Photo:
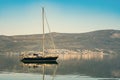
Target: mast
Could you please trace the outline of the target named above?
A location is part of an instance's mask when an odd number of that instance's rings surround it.
[[[44,30],[44,7],[42,7],[42,22],[43,26],[42,24],[43,30],[43,42],[42,40],[43,46],[42,44],[43,48],[43,57],[44,55],[44,41],[45,37]]]

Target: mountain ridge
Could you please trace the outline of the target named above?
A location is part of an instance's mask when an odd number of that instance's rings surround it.
[[[114,30],[110,29],[112,30],[100,30],[84,33],[60,33],[54,32],[52,33],[54,40],[57,49],[74,49],[72,50],[78,49],[82,50],[85,49],[90,50],[101,49],[105,52],[110,53],[120,53],[120,30]],[[0,35],[0,50],[1,52],[6,51],[25,51],[36,50],[34,51],[42,49],[41,43],[42,41],[42,34],[34,34],[32,35],[18,35],[10,36]],[[51,47],[51,45],[46,44],[47,47]],[[46,35],[48,38],[48,33]],[[49,37],[48,39],[50,39]]]

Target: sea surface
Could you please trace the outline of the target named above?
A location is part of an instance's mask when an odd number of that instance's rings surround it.
[[[60,56],[57,61],[57,63],[49,64],[43,63],[45,64],[37,63],[24,63],[20,61],[19,55],[16,53],[5,54],[1,53],[0,58],[0,80],[120,80],[120,56],[116,55],[103,55],[89,54],[79,54],[81,55],[75,54],[70,54],[60,55]]]

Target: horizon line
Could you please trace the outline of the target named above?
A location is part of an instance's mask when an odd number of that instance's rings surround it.
[[[103,29],[99,30],[95,30],[82,32],[50,32],[53,33],[62,33],[69,34],[73,34],[86,33],[98,31],[103,31],[107,30],[110,31],[111,30],[120,31],[120,29]],[[28,33],[24,34],[19,34],[7,35],[6,34],[0,35],[1,36],[22,36],[27,35],[25,36],[29,35],[27,36],[32,35],[42,35],[42,33]],[[49,33],[44,33],[47,34]]]

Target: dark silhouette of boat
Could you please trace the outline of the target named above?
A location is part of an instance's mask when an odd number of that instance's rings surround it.
[[[43,28],[43,34],[42,47],[42,55],[40,54],[36,54],[36,53],[31,56],[32,55],[28,55],[24,57],[24,55],[21,60],[23,62],[44,62],[42,63],[47,62],[52,62],[56,61],[56,60],[58,57],[59,56],[55,54],[53,55],[45,55],[45,45],[44,47],[45,43],[44,45],[45,39],[44,26],[44,20],[45,16],[44,7],[42,7],[42,18],[43,26],[42,24]],[[50,34],[51,32],[49,27],[49,29]],[[53,41],[53,38],[50,39]],[[54,41],[53,44],[54,46]],[[54,48],[55,50],[55,45]],[[48,23],[48,22],[47,21],[47,23]],[[39,55],[40,55],[40,56],[39,57]]]
[[[59,57],[58,56],[54,57],[50,56],[48,57],[41,57],[31,58],[27,57],[29,58],[24,58],[21,60],[22,62],[31,63],[31,62],[34,63],[38,62],[39,63],[53,63],[57,61],[55,60]]]

